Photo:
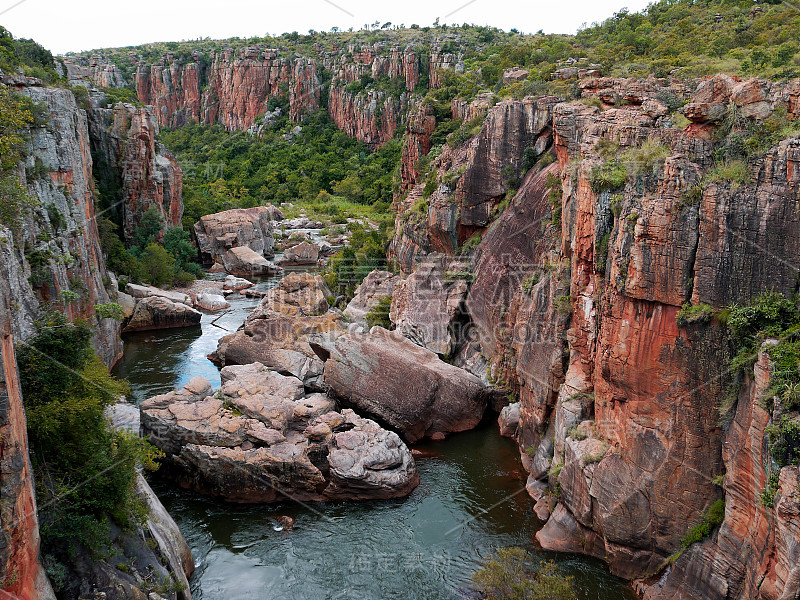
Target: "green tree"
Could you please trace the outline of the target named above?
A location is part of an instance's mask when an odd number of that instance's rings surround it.
[[[22,160],[25,141],[21,131],[33,123],[31,101],[3,86],[0,90],[0,223],[13,229],[19,226],[21,217],[24,211],[34,205],[19,177],[18,168]],[[2,31],[0,31],[0,41],[2,41]]]
[[[144,250],[141,254],[139,259],[142,269],[142,274],[145,281],[154,286],[162,286],[173,282],[175,274],[175,258],[163,247],[152,241]]]
[[[540,562],[537,568],[531,567],[529,554],[521,548],[503,548],[498,550],[497,555],[485,561],[483,567],[473,575],[473,579],[485,596],[486,600],[574,600],[576,596],[572,576],[563,576],[553,562]]]
[[[135,243],[138,248],[143,249],[147,246],[152,243],[158,238],[162,231],[164,226],[163,220],[159,211],[154,205],[151,205],[142,216],[136,229],[135,234]]]
[[[145,514],[145,508],[135,492],[136,467],[154,468],[159,452],[139,437],[111,430],[104,415],[104,409],[129,391],[125,383],[112,377],[91,348],[91,328],[84,322],[69,323],[61,313],[52,312],[36,323],[36,333],[29,342],[18,347],[17,355],[27,420],[32,462],[36,481],[43,549],[47,552],[68,553],[78,542],[100,552],[108,534],[107,523],[109,518],[124,528],[140,522]]]

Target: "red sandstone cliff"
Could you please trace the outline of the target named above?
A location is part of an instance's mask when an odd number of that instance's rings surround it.
[[[151,206],[157,209],[165,227],[180,227],[183,214],[182,190],[183,186],[183,174],[175,158],[158,140],[158,124],[148,108],[136,108],[128,104],[118,103],[112,109],[104,108],[104,97],[94,97],[92,109],[89,114],[89,130],[93,152],[101,159],[95,169],[98,175],[119,190],[118,206],[111,206],[110,213],[118,216],[121,222],[124,239],[129,243],[133,241],[141,218]]]
[[[556,507],[543,500],[541,514],[550,518],[536,537],[545,548],[591,554],[608,561],[613,572],[637,582],[638,591],[647,598],[723,599],[792,598],[800,591],[797,468],[784,467],[774,509],[758,503],[769,472],[764,431],[770,416],[757,403],[768,366],[762,356],[754,382],[739,396],[730,426],[720,415],[730,376],[726,326],[715,321],[681,328],[675,318],[684,302],[705,303],[717,309],[747,301],[770,288],[792,295],[796,282],[792,272],[799,255],[800,142],[789,138],[747,164],[748,180],[742,185],[707,180],[695,201],[688,194],[714,166],[713,134],[730,108],[749,119],[764,119],[783,104],[790,116],[797,115],[799,80],[786,85],[720,76],[700,83],[684,110],[692,123],[685,131],[671,128],[671,115],[655,95],[665,91],[688,98],[685,87],[652,80],[602,80],[584,86],[584,95],[600,95],[604,110],[578,103],[506,102],[491,109],[479,134],[460,148],[445,149],[433,163],[438,188],[424,199],[421,178],[413,169],[414,151],[404,153],[407,196],[398,198],[399,215],[392,250],[405,272],[429,252],[454,253],[473,230],[484,236],[473,257],[474,280],[465,303],[475,332],[455,361],[479,374],[484,370],[519,397],[521,421],[518,435],[532,495],[542,497],[544,487],[560,490]],[[552,144],[558,163],[529,173],[502,215],[492,212],[507,190],[498,165],[515,163],[535,140]],[[647,143],[664,149],[656,160],[639,157],[630,166],[626,183],[602,193],[592,183],[594,168],[630,149]],[[665,562],[714,501],[725,497],[725,523],[707,542],[695,545],[670,567]],[[409,143],[421,148],[419,127],[408,128]],[[547,173],[560,176],[552,196],[547,183]],[[561,219],[552,216],[553,195]],[[612,107],[622,97],[629,105]]]

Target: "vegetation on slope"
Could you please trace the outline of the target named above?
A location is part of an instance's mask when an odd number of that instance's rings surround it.
[[[86,322],[69,323],[61,313],[50,312],[37,323],[37,333],[28,343],[19,345],[17,352],[37,494],[43,554],[52,556],[51,564],[64,566],[79,546],[101,555],[109,539],[109,523],[125,529],[142,522],[146,515],[145,507],[135,491],[136,471],[138,467],[155,468],[159,452],[147,442],[134,435],[112,430],[104,415],[104,409],[127,391],[127,385],[111,376],[95,354],[91,345],[92,330]]]
[[[393,175],[399,163],[400,141],[393,140],[376,152],[338,130],[326,112],[318,111],[303,122],[299,133],[293,132],[295,126],[288,119],[288,106],[284,103],[281,118],[257,137],[245,132],[228,132],[220,125],[204,126],[195,124],[162,133],[161,140],[177,157],[184,171],[184,226],[191,227],[203,215],[233,208],[247,208],[269,203],[296,202],[313,203],[322,192],[356,204],[375,207],[377,212],[386,212],[392,199]],[[330,217],[346,218],[331,211]],[[274,107],[282,105],[277,101],[270,104]]]

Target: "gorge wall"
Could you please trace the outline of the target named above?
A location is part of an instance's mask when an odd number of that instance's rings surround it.
[[[173,53],[165,53],[157,64],[148,64],[131,57],[136,66],[133,84],[140,102],[154,107],[154,113],[161,126],[172,128],[195,122],[206,124],[220,123],[229,130],[257,130],[257,125],[267,110],[269,101],[278,98],[289,100],[289,117],[296,123],[325,105],[338,127],[349,135],[375,147],[385,144],[405,122],[409,96],[425,74],[431,87],[440,86],[440,70],[463,70],[462,53],[442,52],[439,40],[427,45],[351,44],[328,52],[317,46],[316,55],[290,58],[281,55],[287,53],[256,45],[237,50],[228,48],[212,52],[207,56],[198,51],[193,52],[189,62],[179,62]],[[70,59],[66,63],[71,77],[83,79],[98,87],[122,87],[126,84],[117,67],[100,56]],[[365,91],[362,80],[377,84]]]
[[[699,82],[696,90],[665,80],[584,79],[583,95],[600,101],[564,103],[548,98],[505,101],[489,109],[480,133],[456,149],[445,148],[431,164],[437,190],[425,194],[425,174],[416,173],[413,161],[429,144],[430,114],[409,119],[402,171],[404,179],[391,251],[404,273],[411,273],[425,256],[466,252],[480,240],[472,256],[471,285],[464,304],[471,326],[454,361],[506,389],[519,400],[520,422],[516,435],[529,476],[528,489],[547,521],[537,538],[544,548],[595,555],[607,561],[614,573],[636,582],[639,593],[649,599],[794,598],[800,589],[797,467],[783,468],[774,508],[759,502],[771,469],[765,430],[771,415],[759,405],[768,384],[769,361],[763,356],[733,405],[725,401],[733,376],[726,324],[716,318],[680,325],[677,315],[687,301],[719,312],[735,303],[746,305],[759,293],[773,289],[790,296],[795,291],[800,229],[800,139],[790,136],[746,161],[747,176],[738,181],[712,176],[719,137],[735,118],[753,125],[775,114],[797,115],[800,80],[783,85],[720,76]],[[725,522],[707,539],[678,554],[687,531],[722,497],[725,503]],[[690,124],[681,130],[672,126],[677,114],[659,100],[667,94],[680,100]],[[524,177],[521,166],[526,148],[540,159]],[[623,161],[626,176],[611,182],[602,174]]]
[[[182,211],[180,170],[172,157],[156,143],[157,125],[146,110],[123,104],[105,109],[105,97],[95,95],[86,106],[79,105],[71,90],[45,87],[36,79],[5,75],[0,83],[31,99],[38,107],[36,120],[24,134],[26,140],[25,161],[18,174],[32,201],[29,208],[20,212],[17,223],[0,228],[0,327],[2,338],[2,381],[0,387],[0,450],[2,497],[0,501],[0,577],[3,589],[22,599],[53,598],[53,593],[39,560],[39,539],[34,489],[28,451],[25,418],[13,346],[25,343],[35,332],[34,321],[49,309],[59,310],[71,320],[88,319],[95,332],[92,341],[96,352],[109,368],[122,354],[119,321],[97,316],[96,306],[117,300],[117,280],[106,270],[96,218],[117,209],[124,220],[129,233],[150,205],[158,207],[167,224],[180,225]],[[95,177],[116,181],[116,202],[104,210],[96,208]]]

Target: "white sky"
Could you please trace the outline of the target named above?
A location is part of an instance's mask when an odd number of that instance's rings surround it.
[[[202,37],[218,38],[260,36],[291,31],[328,30],[332,27],[360,29],[365,23],[382,23],[431,25],[438,16],[443,23],[490,25],[507,30],[514,28],[527,33],[543,30],[548,33],[574,33],[581,25],[603,20],[625,6],[633,12],[645,8],[649,0],[561,0],[549,2],[537,0],[401,0],[394,2],[355,0],[288,0],[255,2],[250,0],[48,0],[0,0],[0,23],[16,37],[32,38],[55,53],[140,44],[149,42],[190,40]]]

